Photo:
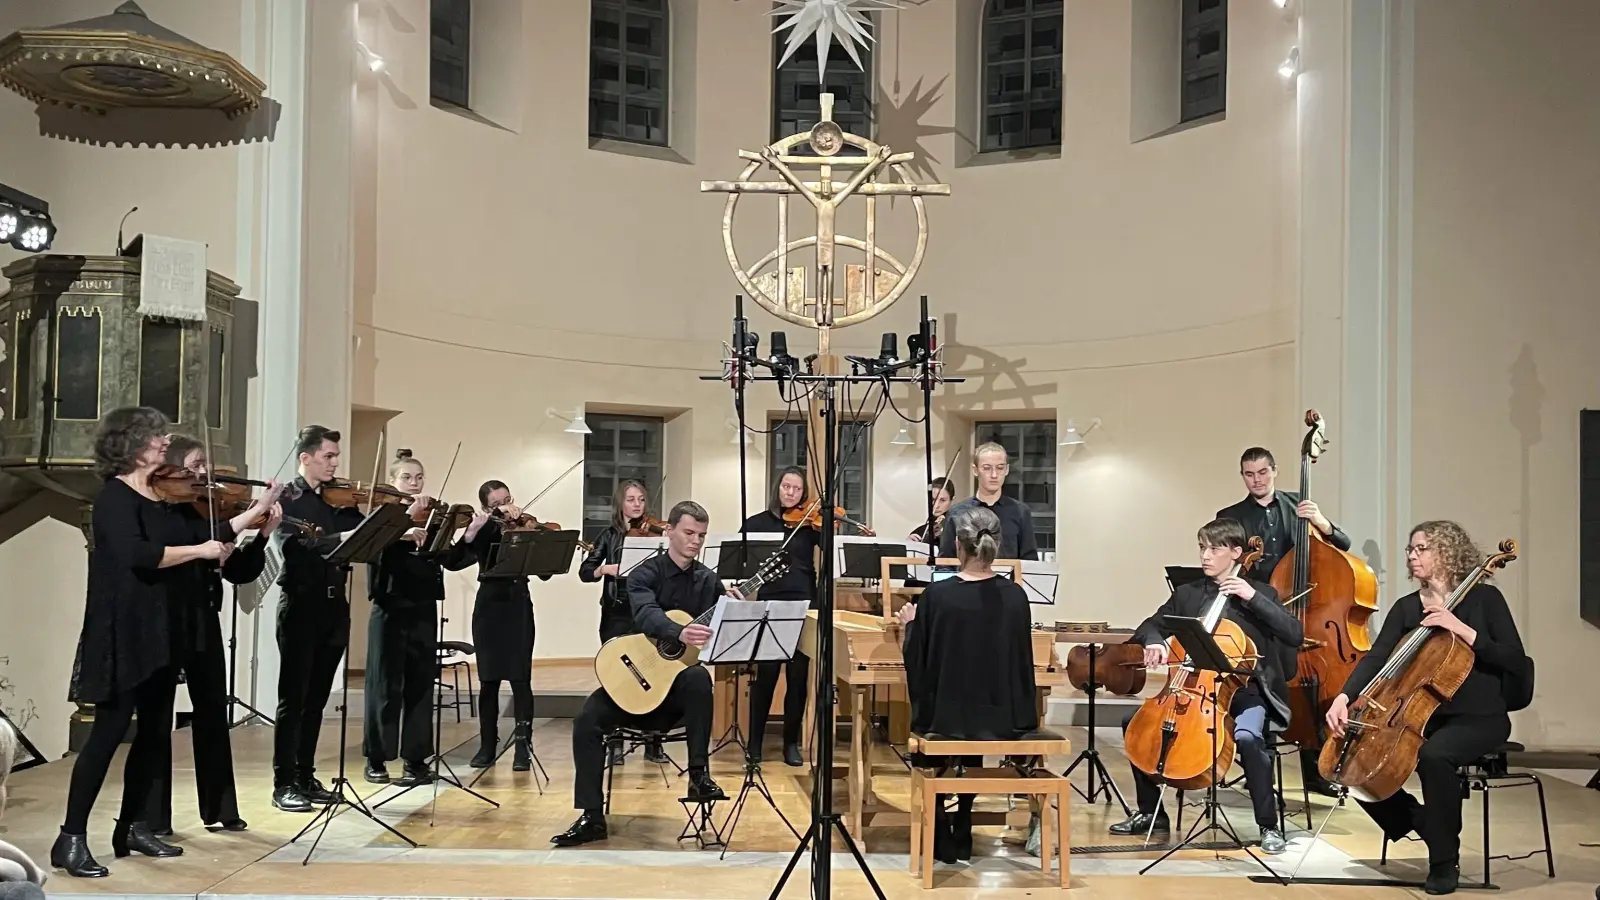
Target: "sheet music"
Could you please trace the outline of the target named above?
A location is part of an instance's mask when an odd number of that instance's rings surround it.
[[[795,655],[810,603],[804,600],[752,601],[723,596],[717,603],[709,627],[713,633],[705,648],[702,659],[707,665],[787,660]],[[755,642],[763,616],[767,621],[767,635],[758,649]],[[759,660],[752,657],[759,652]],[[728,645],[722,645],[725,636]]]
[[[668,540],[663,536],[629,536],[624,539],[621,555],[619,559],[619,573],[617,577],[624,581],[639,564],[666,550]]]

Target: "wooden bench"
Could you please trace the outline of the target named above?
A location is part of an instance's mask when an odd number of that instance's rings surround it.
[[[1044,732],[1019,740],[973,741],[911,734],[908,751],[936,757],[958,757],[969,756],[1021,758],[1023,764],[996,769],[984,768],[968,769],[962,774],[947,774],[931,768],[917,767],[912,768],[910,799],[911,807],[910,872],[922,875],[923,888],[933,888],[934,841],[930,839],[940,794],[968,795],[995,794],[1011,796],[1024,795],[1035,801],[1040,811],[1040,855],[1042,872],[1049,873],[1055,846],[1049,812],[1053,797],[1056,805],[1056,829],[1059,833],[1059,885],[1067,888],[1070,875],[1069,810],[1071,781],[1042,768],[1046,756],[1071,754],[1070,740]]]

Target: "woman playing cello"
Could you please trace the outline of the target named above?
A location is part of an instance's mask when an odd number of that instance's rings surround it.
[[[1458,885],[1462,795],[1457,768],[1495,750],[1508,739],[1511,728],[1504,691],[1504,680],[1526,676],[1526,659],[1518,630],[1502,593],[1491,585],[1478,583],[1451,609],[1446,602],[1454,590],[1480,564],[1480,554],[1463,528],[1452,521],[1428,521],[1413,528],[1406,551],[1409,578],[1419,581],[1420,589],[1399,599],[1387,615],[1375,644],[1359,664],[1327,714],[1327,724],[1337,740],[1344,735],[1350,718],[1350,704],[1381,671],[1403,637],[1418,627],[1442,628],[1470,647],[1475,656],[1471,670],[1450,700],[1434,711],[1426,726],[1415,769],[1423,792],[1423,803],[1403,789],[1378,802],[1358,801],[1393,841],[1416,831],[1428,846],[1429,870],[1425,887],[1427,894],[1451,894]]]

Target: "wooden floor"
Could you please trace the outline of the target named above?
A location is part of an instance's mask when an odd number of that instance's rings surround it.
[[[554,851],[547,840],[572,820],[570,722],[554,719],[537,726],[535,749],[555,783],[541,792],[532,774],[511,772],[509,754],[476,785],[483,795],[501,804],[498,810],[462,791],[418,789],[384,804],[378,816],[423,846],[411,849],[356,813],[336,817],[305,866],[313,834],[289,843],[312,816],[277,812],[269,806],[271,729],[250,726],[233,732],[243,812],[251,827],[245,834],[207,833],[194,816],[188,732],[179,732],[175,747],[177,828],[186,854],[177,860],[112,859],[108,837],[120,789],[120,765],[113,770],[91,826],[91,847],[113,876],[83,881],[57,873],[46,887],[52,896],[414,897],[445,898],[755,898],[769,895],[797,842],[770,807],[755,795],[738,825],[726,858],[677,838],[686,820],[677,802],[684,780],[632,755],[617,778],[609,842]],[[1155,852],[1074,853],[1071,896],[1152,900],[1193,895],[1290,896],[1352,900],[1398,895],[1397,888],[1258,884],[1246,876],[1266,873],[1238,852],[1184,851],[1146,877],[1137,874]],[[1546,784],[1559,879],[1545,877],[1542,858],[1495,864],[1494,877],[1504,893],[1590,900],[1600,879],[1600,850],[1580,846],[1600,839],[1600,793],[1579,786],[1588,773],[1547,773]],[[1378,834],[1359,809],[1336,812],[1318,841],[1292,831],[1290,852],[1269,861],[1285,874],[1301,862],[1301,876],[1419,877],[1420,844],[1403,844],[1385,873],[1376,869]],[[1021,835],[981,830],[973,863],[938,867],[935,896],[1017,898],[1062,894],[1017,843]],[[0,835],[44,862],[60,821],[71,768],[71,759],[17,773]],[[1536,796],[1531,788],[1495,792],[1493,834],[1497,853],[1522,853],[1540,842]],[[885,895],[898,899],[925,895],[906,867],[907,836],[903,829],[868,829],[867,860]],[[764,774],[779,809],[801,828],[808,811],[806,772],[769,761]],[[1072,811],[1072,843],[1081,848],[1117,843],[1104,830],[1122,811],[1078,801]],[[870,889],[846,853],[835,855],[835,896],[870,898]],[[886,750],[875,766],[881,791],[894,804],[905,804],[902,763]],[[1466,808],[1464,863],[1469,877],[1481,872],[1480,800]],[[465,778],[476,722],[445,727],[445,744],[468,742],[448,757]],[[715,758],[713,773],[732,796],[740,784],[737,750],[731,747]],[[349,767],[360,796],[375,804],[399,793],[364,783],[354,753]],[[1127,788],[1126,766],[1108,730],[1102,738],[1108,765]],[[1230,792],[1226,803],[1233,822],[1253,836],[1245,798]],[[783,897],[806,897],[808,858],[790,881]],[[337,744],[331,728],[324,731],[325,779],[335,770]],[[1314,820],[1320,823],[1328,807],[1318,804]]]

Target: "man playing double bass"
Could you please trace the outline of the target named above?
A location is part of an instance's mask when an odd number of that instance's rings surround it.
[[[1250,574],[1259,581],[1268,581],[1279,562],[1295,547],[1296,518],[1304,518],[1335,547],[1348,552],[1351,546],[1351,539],[1322,513],[1315,502],[1301,499],[1294,493],[1275,489],[1277,470],[1274,454],[1262,447],[1250,447],[1240,457],[1240,474],[1248,493],[1246,498],[1217,512],[1217,517],[1234,519],[1242,524],[1248,536],[1260,536],[1263,542],[1263,555]],[[1302,779],[1307,790],[1329,796],[1337,796],[1337,789],[1320,776],[1317,766],[1318,747],[1302,747],[1300,753]],[[1299,646],[1290,645],[1280,649],[1283,658],[1278,661],[1286,676],[1293,678]]]

